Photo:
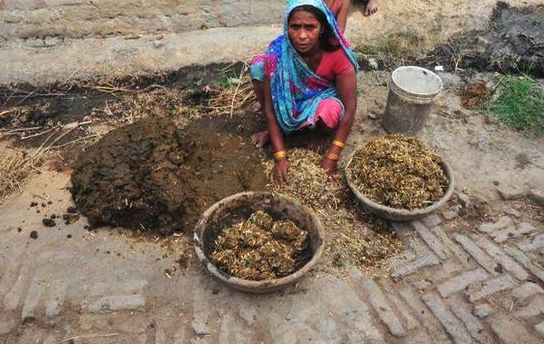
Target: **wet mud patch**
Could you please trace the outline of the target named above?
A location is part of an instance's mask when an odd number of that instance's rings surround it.
[[[429,54],[428,59],[433,61],[432,65],[441,64],[453,70],[461,69],[492,70],[503,72],[524,73],[539,77],[544,77],[544,5],[520,7],[513,7],[502,1],[495,6],[487,30],[469,32],[452,38],[449,42],[439,47]]]
[[[220,118],[204,117],[193,121],[181,130],[168,118],[148,118],[111,131],[90,148],[81,153],[75,164],[72,176],[72,194],[78,209],[89,218],[90,225],[94,227],[105,225],[117,226],[151,234],[166,235],[181,231],[190,232],[200,216],[209,206],[223,198],[239,192],[251,190],[265,190],[267,180],[262,164],[263,155],[249,143],[249,133],[254,130],[255,117],[247,116],[235,116],[231,118]]]
[[[190,207],[184,221],[184,227],[192,229],[204,211],[216,202],[228,196],[245,191],[259,191],[266,190],[267,177],[262,164],[263,159],[267,159],[264,152],[253,147],[248,137],[263,125],[258,115],[252,114],[243,114],[236,116],[204,117],[193,121],[184,128],[184,135],[193,142],[193,147],[186,164],[192,176],[187,185],[196,193],[194,204]]]

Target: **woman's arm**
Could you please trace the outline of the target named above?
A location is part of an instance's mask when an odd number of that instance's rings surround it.
[[[335,140],[345,143],[349,135],[354,121],[357,104],[356,88],[357,86],[357,79],[355,71],[337,76],[335,81],[338,94],[345,108],[345,114],[339,125],[335,135]],[[342,149],[336,145],[332,145],[321,163],[322,168],[330,174],[334,174],[337,169],[337,161],[325,157],[330,154],[340,156]]]
[[[348,16],[351,3],[351,0],[343,0],[343,1],[337,16],[337,21],[342,32],[344,32],[347,24],[347,18]]]
[[[270,80],[268,76],[266,76],[264,82],[264,106],[263,111],[266,119],[267,129],[269,133],[274,152],[279,152],[285,150],[283,139],[283,133],[277,121],[272,103],[270,87]],[[289,163],[288,156],[284,159],[275,161],[275,176],[281,181],[287,181],[287,172],[290,161]]]

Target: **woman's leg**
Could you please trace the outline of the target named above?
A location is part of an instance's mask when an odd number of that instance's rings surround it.
[[[328,98],[321,101],[318,106],[316,110],[316,114],[314,118],[314,122],[318,127],[321,123],[327,130],[332,130],[336,128],[340,122],[341,116],[343,111],[343,107],[337,99],[333,98]]]

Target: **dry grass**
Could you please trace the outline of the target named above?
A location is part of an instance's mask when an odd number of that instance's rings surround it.
[[[268,186],[272,191],[290,196],[313,210],[322,222],[327,232],[328,238],[325,253],[331,260],[334,267],[343,268],[348,262],[369,274],[380,274],[390,258],[399,253],[402,247],[402,242],[396,237],[394,233],[388,230],[386,222],[362,211],[360,207],[353,198],[345,182],[341,181],[337,184],[330,182],[326,174],[319,165],[321,156],[314,152],[302,149],[294,149],[289,152],[291,163],[289,171],[289,184],[281,184],[273,182]],[[267,164],[267,169],[270,174],[274,165],[270,160]]]
[[[393,134],[371,140],[362,148],[355,152],[349,170],[353,182],[362,193],[375,202],[389,207],[412,210],[424,208],[437,201],[443,196],[449,184],[448,180],[441,166],[442,159],[434,151],[427,147],[422,141],[415,137],[404,136],[399,134]]]
[[[74,127],[65,131],[56,131],[50,134],[37,149],[33,150],[16,149],[10,154],[0,157],[0,205],[4,202],[6,198],[14,192],[20,190],[25,181],[34,173],[41,173],[39,167],[50,157],[52,152],[68,146],[82,143],[89,144],[96,141],[100,135],[93,134],[66,142],[62,144],[57,143],[78,127]]]
[[[0,204],[2,204],[7,197],[12,193],[20,189],[22,184],[33,171],[37,171],[42,162],[43,152],[38,151],[34,153],[29,153],[23,150],[18,150],[7,156],[0,157]]]

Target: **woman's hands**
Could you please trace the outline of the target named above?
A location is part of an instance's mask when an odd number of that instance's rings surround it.
[[[287,159],[283,159],[283,160],[276,161],[274,167],[274,177],[277,181],[282,182],[287,182],[288,180],[288,170],[290,163],[291,162]]]
[[[324,157],[321,161],[321,168],[328,174],[330,179],[335,180],[336,180],[338,170],[337,169],[337,161],[332,160],[327,158],[328,157]]]

